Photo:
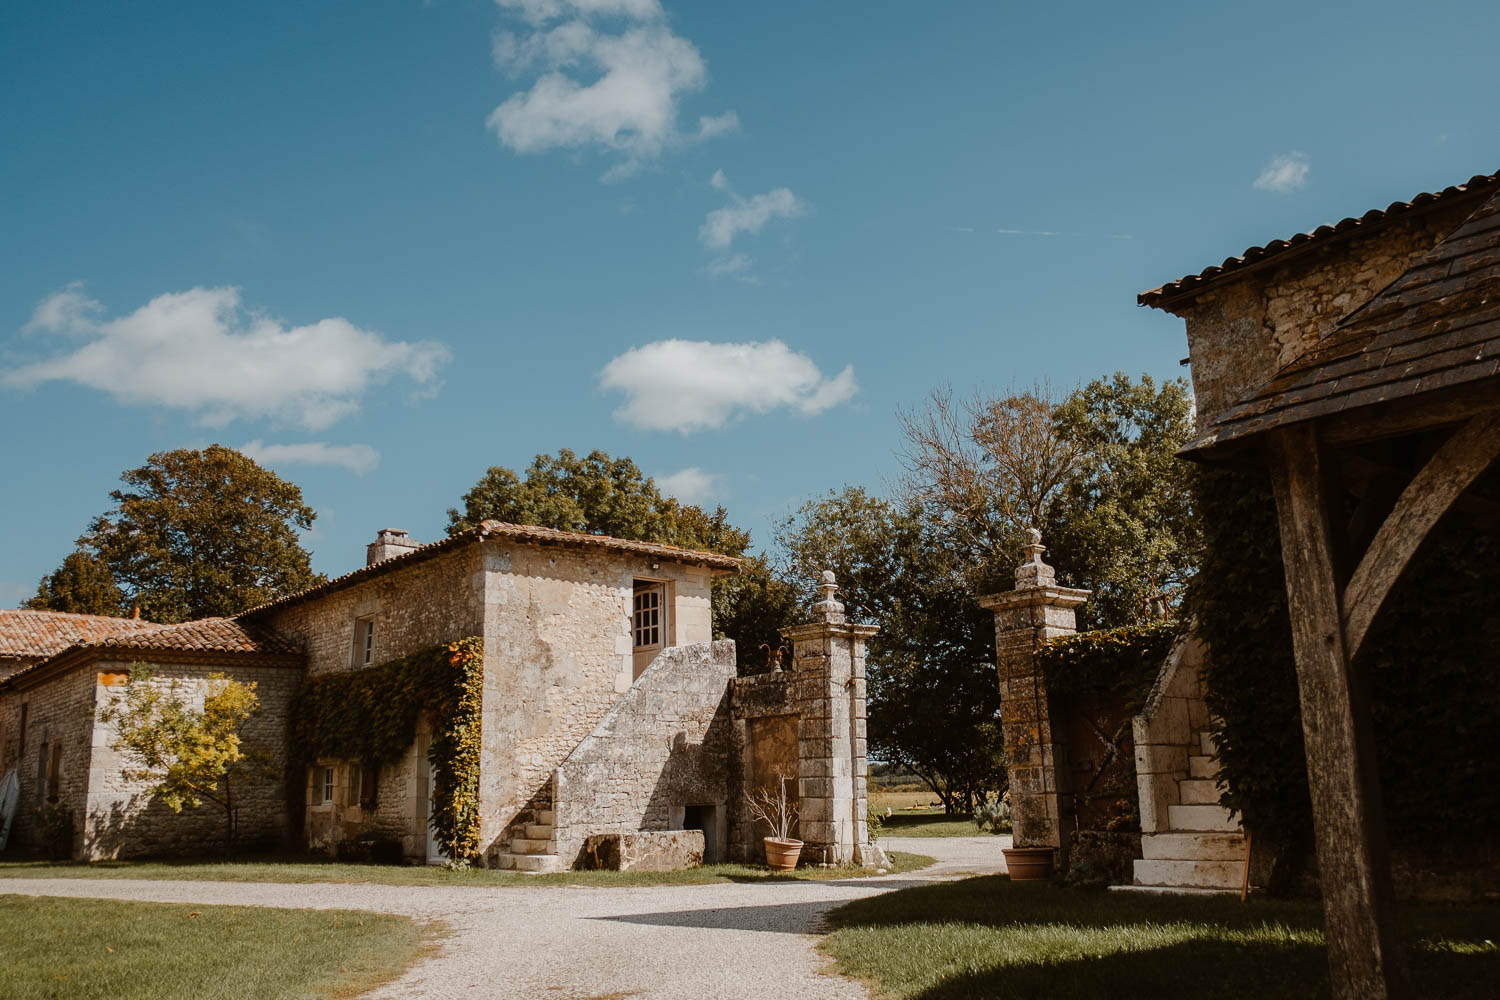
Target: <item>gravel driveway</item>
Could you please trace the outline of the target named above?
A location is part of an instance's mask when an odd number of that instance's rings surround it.
[[[570,887],[503,889],[391,886],[364,884],[299,884],[57,879],[0,879],[0,893],[305,908],[353,908],[440,919],[452,927],[440,956],[413,967],[402,979],[371,995],[380,998],[639,998],[643,1000],[700,1000],[704,998],[867,998],[867,992],[857,983],[819,973],[824,961],[813,948],[823,913],[846,901],[969,872],[1003,871],[1000,850],[1010,839],[987,836],[970,838],[884,838],[886,848],[937,856],[940,864],[915,875],[813,882],[621,888]]]

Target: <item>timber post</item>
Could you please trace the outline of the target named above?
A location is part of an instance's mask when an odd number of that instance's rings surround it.
[[[1044,550],[1039,530],[1028,529],[1027,559],[1016,570],[1014,590],[981,598],[979,604],[995,614],[997,665],[1001,695],[1001,719],[1007,758],[1014,845],[1018,847],[1053,847],[1060,868],[1066,864],[1067,839],[1075,821],[1066,783],[1068,770],[1062,760],[1061,734],[1054,733],[1046,688],[1035,654],[1042,642],[1076,632],[1076,608],[1085,602],[1090,591],[1057,586],[1054,568],[1041,561]]]

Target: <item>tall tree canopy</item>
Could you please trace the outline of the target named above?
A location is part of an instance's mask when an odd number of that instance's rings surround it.
[[[323,578],[311,571],[308,552],[301,545],[296,532],[309,529],[317,514],[303,502],[301,490],[234,449],[213,445],[200,451],[184,449],[153,454],[144,466],[122,473],[125,489],[111,491],[115,507],[96,519],[79,542],[107,569],[124,593],[123,606],[137,606],[145,619],[166,623],[233,614],[319,583]]]
[[[776,540],[786,559],[785,573],[808,600],[822,569],[834,571],[847,614],[881,626],[868,645],[868,738],[871,752],[884,762],[906,765],[922,777],[951,810],[971,811],[980,792],[1003,790],[1006,776],[998,714],[1000,699],[995,675],[992,615],[979,607],[958,553],[918,512],[853,486],[807,503],[783,524]]]
[[[903,457],[907,471],[899,492],[955,550],[976,593],[1007,588],[1020,552],[1020,533],[1030,526],[1042,529],[1052,562],[1065,582],[1096,591],[1079,615],[1082,627],[1106,627],[1137,623],[1171,614],[1197,561],[1198,528],[1191,514],[1185,467],[1172,456],[1192,437],[1192,401],[1184,379],[1157,384],[1146,374],[1137,382],[1120,372],[1111,378],[1094,380],[1056,404],[1045,385],[999,399],[980,396],[958,403],[947,390],[935,392],[924,410],[901,416],[907,443]]]
[[[661,494],[655,483],[629,457],[615,459],[598,449],[581,458],[564,448],[555,456],[539,453],[521,477],[507,467],[494,466],[462,497],[463,509],[449,508],[448,534],[463,532],[486,519],[653,542],[740,556],[749,548],[750,534],[730,525],[722,505],[711,514]]]
[[[67,555],[59,569],[41,579],[36,595],[25,605],[30,609],[110,616],[120,616],[124,610],[124,596],[108,567],[88,552],[81,549]]]

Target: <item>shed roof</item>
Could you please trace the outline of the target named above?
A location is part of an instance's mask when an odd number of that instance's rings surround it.
[[[0,609],[0,658],[30,658],[50,656],[76,644],[90,642],[108,637],[162,628],[160,624],[138,619],[26,609]]]
[[[725,572],[736,572],[740,567],[740,560],[726,555],[651,542],[615,538],[610,536],[571,532],[543,527],[487,520],[463,532],[329,580],[319,585],[278,599],[243,613],[250,615],[293,604],[345,588],[380,575],[489,538],[508,539],[523,543],[597,549],[646,556],[660,560],[699,565]]]
[[[1387,288],[1349,316],[1313,348],[1275,374],[1259,391],[1226,411],[1211,429],[1184,449],[1185,454],[1201,452],[1281,426],[1493,378],[1500,374],[1500,194],[1494,195]]]
[[[1251,246],[1238,256],[1227,258],[1222,263],[1138,294],[1138,304],[1164,309],[1169,300],[1183,294],[1196,291],[1224,276],[1233,274],[1306,247],[1322,247],[1372,230],[1409,213],[1459,202],[1465,197],[1482,197],[1500,187],[1500,171],[1489,175],[1476,175],[1465,183],[1448,187],[1440,191],[1419,193],[1407,201],[1394,202],[1383,209],[1373,209],[1357,218],[1350,217],[1283,240],[1274,240],[1263,246]]]

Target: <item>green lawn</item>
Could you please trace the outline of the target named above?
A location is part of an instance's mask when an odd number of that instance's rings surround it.
[[[962,814],[944,814],[940,808],[927,810],[895,812],[889,818],[881,816],[882,836],[905,837],[964,837],[988,835],[977,827],[970,816]]]
[[[1171,897],[1082,891],[1041,883],[1013,883],[1005,876],[989,876],[898,891],[851,903],[829,914],[834,932],[821,943],[839,973],[864,980],[878,997],[906,1000],[979,1000],[983,998],[1150,998],[1157,1000],[1327,996],[1329,991],[1320,904],[1315,901],[1240,901],[1236,898]],[[1494,998],[1500,976],[1500,905],[1407,907],[1403,911],[1412,977],[1422,997]]]
[[[340,863],[313,858],[248,860],[231,862],[215,861],[0,862],[0,878],[111,878],[262,882],[365,882],[392,885],[518,887],[571,885],[588,886],[634,886],[707,884],[736,881],[830,879],[870,873],[855,869],[800,868],[793,874],[776,874],[761,866],[719,864],[672,872],[573,871],[540,875],[477,868],[453,871],[435,866],[390,866]],[[890,875],[908,872],[934,864],[933,857],[892,851]]]
[[[4,957],[0,964],[0,996],[10,1000],[160,1000],[251,1000],[255,998],[349,998],[394,978],[434,947],[442,926],[418,924],[405,917],[356,911],[322,911],[31,897],[0,895],[0,932]]]

